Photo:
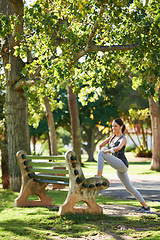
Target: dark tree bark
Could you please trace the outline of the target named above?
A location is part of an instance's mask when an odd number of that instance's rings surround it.
[[[11,189],[14,191],[19,191],[21,184],[21,175],[19,166],[16,157],[16,152],[22,149],[28,153],[30,153],[29,135],[28,120],[28,104],[27,99],[24,95],[24,92],[22,87],[17,88],[16,85],[22,78],[21,73],[24,64],[20,57],[14,56],[14,47],[19,45],[23,32],[23,15],[24,5],[23,0],[11,1],[6,0],[1,2],[3,3],[1,10],[1,14],[12,15],[14,12],[16,16],[19,23],[15,22],[14,27],[13,33],[7,35],[3,40],[2,44],[1,53],[3,64],[5,71],[6,83],[6,110],[7,132],[7,143],[8,155],[9,171],[11,179]],[[16,41],[16,35],[20,36]],[[5,67],[8,65],[8,68]]]
[[[68,101],[70,113],[71,123],[72,128],[71,129],[72,135],[73,149],[77,155],[79,160],[81,161],[81,137],[80,124],[79,117],[78,106],[76,94],[72,92],[72,86],[70,86],[68,85],[67,91],[68,97]]]
[[[10,177],[9,173],[8,158],[7,144],[3,142],[4,143],[0,142],[1,156],[1,161],[2,177],[2,185],[3,189],[8,189],[10,186]]]

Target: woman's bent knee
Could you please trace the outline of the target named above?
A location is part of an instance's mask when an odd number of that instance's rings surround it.
[[[103,151],[101,150],[97,153],[99,154],[103,154]]]
[[[122,173],[126,173],[128,170],[128,168],[123,167],[119,169],[118,172]]]
[[[102,150],[98,152],[98,158],[100,155],[100,158],[103,154],[103,151]]]

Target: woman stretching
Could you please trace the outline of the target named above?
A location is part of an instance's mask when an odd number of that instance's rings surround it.
[[[115,169],[117,170],[117,174],[119,178],[127,190],[129,192],[141,203],[142,207],[138,209],[134,210],[137,212],[144,213],[149,213],[150,211],[150,207],[148,206],[143,198],[139,192],[132,185],[128,176],[127,170],[129,165],[125,155],[124,152],[127,141],[123,133],[125,129],[125,126],[120,118],[118,118],[112,121],[112,127],[113,133],[114,135],[108,138],[99,145],[98,162],[98,169],[97,176],[100,177],[102,176],[102,173],[104,165],[104,161],[105,161],[111,166]],[[101,150],[101,148],[107,144],[109,143],[110,148],[106,150]],[[110,154],[108,153],[112,153],[112,155]]]

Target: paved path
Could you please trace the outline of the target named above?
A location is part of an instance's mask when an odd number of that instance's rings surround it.
[[[145,200],[149,201],[153,201],[160,202],[160,172],[159,174],[153,175],[131,175],[129,176],[132,183],[135,188],[140,191]],[[101,194],[122,199],[136,199],[128,192],[127,192],[125,188],[118,178],[115,172],[115,175],[110,175],[112,174],[103,177],[107,177],[110,182],[110,186],[108,189],[101,191]]]

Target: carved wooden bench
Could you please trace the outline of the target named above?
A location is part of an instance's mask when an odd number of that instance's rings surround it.
[[[18,197],[15,200],[14,206],[24,207],[37,206],[53,206],[52,199],[46,195],[45,189],[48,184],[58,184],[62,185],[69,186],[68,194],[66,199],[64,203],[59,207],[59,214],[63,215],[69,212],[74,213],[78,212],[83,213],[83,212],[96,213],[102,213],[103,211],[102,207],[97,204],[95,200],[95,195],[100,191],[109,187],[109,181],[105,178],[102,177],[98,178],[97,177],[85,178],[79,161],[76,155],[73,151],[69,151],[63,156],[40,156],[28,155],[23,151],[19,151],[17,154],[17,159],[19,163],[21,171],[22,177],[22,183],[20,193]],[[80,208],[74,206],[77,203],[81,201],[88,205]],[[35,195],[39,197],[39,200],[27,200],[30,195]],[[61,169],[57,169],[60,167],[67,167],[67,170]],[[58,176],[61,174],[62,176]]]

